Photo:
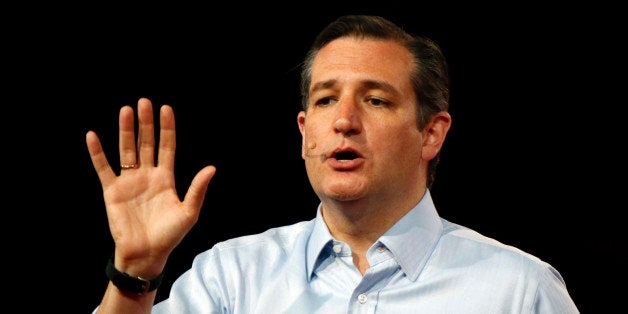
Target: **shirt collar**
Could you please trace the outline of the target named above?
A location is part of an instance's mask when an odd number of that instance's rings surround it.
[[[410,211],[388,230],[378,241],[383,244],[389,249],[400,265],[402,270],[411,281],[415,281],[430,257],[442,233],[443,227],[428,189],[420,202]]]
[[[428,189],[420,202],[388,230],[378,241],[387,247],[395,257],[402,270],[410,280],[415,281],[426,263],[441,235],[443,227]],[[306,263],[308,279],[310,279],[319,259],[327,257],[320,256],[326,246],[331,246],[333,239],[321,215],[321,204],[319,204],[312,233],[308,241]]]
[[[319,257],[324,258],[321,254],[326,246],[332,245],[333,239],[322,217],[321,210],[322,203],[318,205],[317,214],[315,218],[314,227],[307,244],[306,268],[308,280],[310,280],[319,259]]]

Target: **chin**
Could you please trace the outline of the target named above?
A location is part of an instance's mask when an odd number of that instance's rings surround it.
[[[359,186],[354,184],[355,185],[347,185],[335,186],[326,190],[326,198],[332,199],[336,201],[352,201],[359,200],[365,197],[366,193],[365,189],[360,188]]]

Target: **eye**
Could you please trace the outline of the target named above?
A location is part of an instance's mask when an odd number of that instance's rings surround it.
[[[374,106],[385,106],[389,104],[389,102],[378,98],[371,98],[367,100],[367,102]]]
[[[334,99],[330,97],[325,97],[320,99],[315,102],[316,106],[327,106],[335,102],[335,99]]]

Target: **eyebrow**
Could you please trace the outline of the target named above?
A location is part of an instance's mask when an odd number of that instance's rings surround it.
[[[398,91],[390,84],[383,81],[369,80],[364,80],[360,82],[361,86],[370,89],[379,89],[389,93],[398,94]],[[337,84],[338,80],[333,79],[315,83],[310,92],[314,92],[320,90],[332,88],[333,86]]]

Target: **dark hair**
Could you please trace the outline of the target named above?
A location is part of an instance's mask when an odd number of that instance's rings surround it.
[[[415,67],[410,78],[416,96],[417,116],[418,127],[421,131],[433,115],[442,111],[449,111],[449,80],[448,65],[440,47],[431,39],[421,36],[415,36],[410,34],[390,21],[382,17],[366,15],[347,15],[338,18],[327,26],[318,34],[306,55],[301,72],[301,93],[303,110],[307,110],[309,101],[309,88],[311,81],[312,65],[317,54],[321,49],[333,40],[343,37],[370,38],[393,41],[407,48],[413,54]],[[440,158],[438,154],[428,165],[427,187],[431,187],[434,180],[436,168]]]

